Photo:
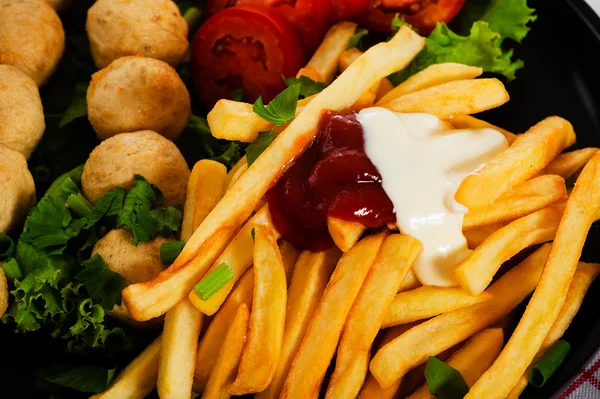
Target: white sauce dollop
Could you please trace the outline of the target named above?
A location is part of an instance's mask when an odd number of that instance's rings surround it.
[[[426,114],[401,114],[377,107],[360,110],[357,118],[363,127],[366,153],[381,174],[383,188],[394,205],[398,226],[401,232],[420,240],[423,245],[423,251],[413,266],[414,271],[423,285],[448,286],[458,285],[453,272],[456,265],[470,253],[466,239],[462,232],[463,218],[468,209],[456,202],[454,196],[462,181],[469,175],[476,172],[486,163],[509,146],[505,138],[499,131],[487,128],[477,129],[453,130],[434,115]]]

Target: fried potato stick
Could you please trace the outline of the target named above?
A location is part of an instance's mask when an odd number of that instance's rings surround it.
[[[220,349],[213,369],[205,388],[202,393],[202,399],[227,399],[231,397],[227,390],[235,378],[243,347],[246,341],[246,337],[248,326],[249,313],[248,308],[245,304],[240,304],[230,325]]]
[[[231,177],[227,186],[226,191],[232,188],[239,179],[240,178],[242,174],[246,172],[248,168],[248,164],[243,164]]]
[[[550,174],[560,175],[566,180],[576,175],[598,151],[598,148],[594,148],[590,147],[564,153],[557,156],[545,169],[545,173]]]
[[[561,205],[543,209],[514,221],[494,232],[465,259],[456,266],[455,275],[462,288],[472,295],[478,295],[485,290],[502,264],[527,247],[553,240],[556,234],[564,209]]]
[[[241,356],[238,374],[228,391],[232,395],[241,395],[259,392],[267,388],[273,379],[279,360],[281,352],[285,322],[287,295],[287,287],[283,263],[276,240],[275,235],[266,227],[257,227],[255,231],[254,262],[254,288],[252,308],[248,330],[248,337]]]
[[[453,287],[443,287],[423,286],[410,291],[401,292],[395,296],[381,325],[382,328],[386,328],[432,317],[444,313],[469,306],[478,303],[490,300],[493,296],[485,291],[477,296],[472,296],[461,288]]]
[[[344,110],[351,106],[370,86],[392,73],[406,67],[424,46],[424,39],[407,27],[402,27],[390,41],[377,44],[369,49],[330,85],[317,95],[260,156],[224,197],[195,232],[173,265],[159,275],[156,279],[148,283],[129,285],[123,292],[124,302],[136,320],[147,320],[164,313],[187,295],[221,252],[235,230],[252,212],[256,204],[293,158],[297,157],[311,143],[317,132],[315,128],[318,124],[321,114],[326,110]]]
[[[564,303],[557,318],[539,350],[532,362],[533,365],[542,357],[545,352],[559,340],[560,340],[580,308],[588,289],[600,272],[600,265],[581,262],[579,262]],[[527,370],[521,377],[518,383],[513,387],[508,396],[509,399],[517,399],[528,385],[528,377],[531,364]]]
[[[315,69],[323,78],[322,82],[328,84],[333,81],[337,73],[338,60],[343,52],[347,49],[350,38],[354,35],[357,25],[352,22],[345,21],[336,24],[330,27],[323,40],[305,67]]]
[[[389,343],[379,350],[370,363],[370,371],[382,387],[387,387],[403,377],[409,370],[426,361],[429,356],[434,356],[466,339],[497,321],[513,309],[534,290],[543,269],[550,250],[550,244],[546,244],[531,255],[519,265],[508,272],[489,288],[488,292],[494,297],[490,300],[443,314],[420,324]]]
[[[443,120],[457,114],[472,114],[495,108],[509,101],[509,96],[503,85],[498,79],[487,79],[461,80],[446,83],[410,93],[387,102],[382,102],[378,105],[395,112],[408,113],[429,113],[437,116]]]
[[[600,209],[600,154],[596,154],[587,164],[581,173],[569,198],[548,259],[539,283],[518,325],[503,351],[491,367],[472,388],[465,398],[505,398],[531,363],[555,321],[563,305],[580,257],[589,229]]]
[[[454,128],[459,129],[467,129],[490,128],[496,130],[503,134],[507,140],[510,145],[515,141],[518,136],[517,135],[499,127],[469,115],[456,114],[447,119],[446,122],[450,123]]]
[[[371,347],[393,299],[406,274],[422,250],[422,244],[417,240],[407,235],[395,234],[387,237],[383,243],[375,260],[348,315],[337,352],[336,365],[326,393],[326,398],[352,398],[358,395],[367,374]]]
[[[289,286],[292,276],[294,268],[298,259],[300,255],[300,251],[291,244],[285,240],[281,240],[279,244],[279,249],[282,259],[284,267],[286,278],[286,287]]]
[[[162,343],[162,337],[159,336],[123,370],[119,374],[106,390],[102,393],[90,396],[90,399],[103,399],[144,398],[154,390],[157,382],[159,363],[159,359]]]
[[[473,385],[477,380],[491,365],[501,351],[503,344],[503,330],[498,328],[484,330],[469,339],[462,348],[461,348],[448,359],[447,364],[460,372],[469,387]],[[406,399],[435,399],[435,396],[431,395],[427,385],[423,385]]]
[[[491,204],[478,208],[470,209],[465,215],[463,222],[463,229],[465,230],[498,223],[512,221],[544,208],[555,203],[565,201],[568,195],[564,179],[557,175],[543,175],[532,179],[510,190]]]
[[[378,103],[378,105],[389,102],[407,94],[432,87],[449,82],[461,80],[474,79],[480,76],[483,72],[482,68],[453,63],[443,63],[441,64],[435,64],[428,67],[412,76],[385,95]]]
[[[483,243],[492,234],[508,224],[507,222],[497,223],[483,226],[466,230],[463,231],[463,234],[467,240],[468,248],[471,249],[475,249]]]
[[[369,236],[361,240],[348,252],[344,254],[340,260],[314,313],[284,384],[281,395],[281,399],[300,398],[317,398],[324,377],[339,341],[342,329],[352,306],[386,236],[385,232]]]
[[[469,175],[459,187],[455,195],[455,200],[469,208],[482,207],[493,202],[512,188],[530,179],[546,167],[561,151],[575,143],[575,135],[572,125],[564,119],[559,117],[549,117],[540,122],[518,137],[512,145],[489,162],[476,174]]]
[[[320,300],[332,273],[341,255],[340,251],[336,247],[327,251],[315,253],[308,251],[302,252],[295,267],[288,293],[288,301],[282,351],[278,366],[273,380],[267,389],[255,395],[256,399],[275,399],[279,397],[282,387],[309,323]]]
[[[328,217],[327,222],[328,230],[334,242],[338,248],[344,252],[347,252],[360,238],[366,230],[366,227],[360,223],[347,221],[333,217]]]
[[[405,277],[400,286],[398,292],[402,292],[412,290],[417,288],[421,286],[421,284],[416,276],[412,270],[411,268],[406,274]]]
[[[297,72],[296,77],[297,78],[301,78],[299,77],[305,76],[316,82],[320,82],[324,83],[326,79],[325,78],[319,71],[311,67],[303,67]]]
[[[349,49],[345,50],[340,56],[338,60],[338,70],[343,73],[350,65],[360,57],[364,53],[356,47]]]

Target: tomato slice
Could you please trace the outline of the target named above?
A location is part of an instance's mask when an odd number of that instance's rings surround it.
[[[321,41],[328,27],[331,14],[331,5],[330,0],[209,0],[207,7],[207,11],[208,15],[213,15],[222,10],[229,7],[248,6],[259,7],[271,11],[288,20],[294,27],[303,45],[307,55],[312,54]]]
[[[293,28],[286,20],[271,12],[253,7],[238,7],[227,9],[216,14],[207,20],[201,27],[194,38],[191,51],[191,67],[196,90],[201,99],[207,107],[212,107],[219,99],[230,98],[235,90],[243,88],[245,100],[253,101],[261,95],[266,103],[285,88],[285,83],[281,76],[289,77],[294,75],[305,63],[302,46]]]
[[[336,22],[355,19],[364,13],[369,9],[370,0],[330,0],[332,8],[333,14],[333,20]]]
[[[391,22],[395,14],[398,13],[410,24],[418,29],[421,34],[429,34],[435,27],[438,22],[449,22],[455,17],[464,5],[465,0],[439,0],[435,1],[427,0],[371,0],[371,5],[368,11],[358,20],[361,24],[370,29],[386,33],[391,33]]]

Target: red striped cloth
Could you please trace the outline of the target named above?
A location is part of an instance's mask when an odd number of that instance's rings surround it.
[[[600,399],[600,352],[595,355],[593,360],[591,361],[583,372],[561,395],[558,399]]]

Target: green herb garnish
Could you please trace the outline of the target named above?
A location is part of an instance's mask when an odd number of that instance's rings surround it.
[[[265,132],[260,132],[255,140],[247,147],[246,151],[246,155],[248,167],[250,167],[256,160],[273,141],[275,137],[274,130],[272,130]]]
[[[551,347],[545,353],[532,367],[528,376],[529,383],[537,388],[541,388],[556,371],[563,362],[571,349],[571,345],[565,340],[560,340]]]
[[[120,275],[108,269],[101,255],[97,254],[80,265],[84,268],[73,278],[78,282],[82,284],[88,292],[89,296],[94,302],[100,304],[104,310],[112,310],[115,304],[121,304],[121,293],[126,284],[125,279]]]
[[[438,399],[461,399],[468,393],[469,388],[459,371],[458,371],[446,363],[434,357],[429,357],[425,370],[425,377],[430,393]]]
[[[255,228],[252,228],[250,234],[253,241],[254,243],[255,239]]]
[[[10,258],[0,264],[7,279],[12,280],[16,279],[20,279],[24,276],[15,258]]]
[[[89,82],[78,82],[75,86],[74,93],[72,99],[61,120],[59,124],[59,129],[69,124],[75,120],[79,118],[87,116],[88,112],[87,107],[87,101],[86,97],[89,84]]]
[[[244,97],[244,90],[240,88],[235,90],[231,93],[231,99],[234,101],[242,101]]]
[[[64,364],[58,364],[38,371],[36,376],[50,383],[63,387],[69,388],[80,392],[89,393],[101,393],[107,388],[114,378],[116,373],[116,368],[110,369],[106,369],[102,367],[94,366],[85,366],[75,367]]]
[[[300,84],[300,89],[299,98],[306,98],[319,93],[327,86],[324,83],[315,81],[310,78],[303,75],[298,78],[292,77],[287,79],[284,77],[285,82],[288,87],[296,84]]]
[[[234,279],[234,272],[227,264],[223,263],[206,275],[193,289],[199,298],[205,301],[211,297],[228,283]]]
[[[359,45],[363,37],[369,33],[370,32],[366,29],[358,29],[353,36],[349,39],[347,47],[347,49],[355,48],[359,47]]]
[[[185,242],[181,240],[175,241],[166,243],[161,245],[160,250],[160,258],[162,263],[167,266],[173,263],[177,258],[185,246]]]
[[[15,244],[11,237],[8,236],[3,234],[0,234],[0,260],[6,259],[12,257],[14,253],[15,245]]]
[[[253,106],[253,111],[261,117],[277,126],[283,125],[295,117],[296,109],[301,88],[301,84],[293,84],[277,95],[268,105],[264,105],[261,96],[257,99]]]
[[[71,194],[67,199],[66,203],[68,204],[69,208],[75,212],[78,216],[83,217],[88,217],[92,213],[93,209],[93,205],[81,194]]]

